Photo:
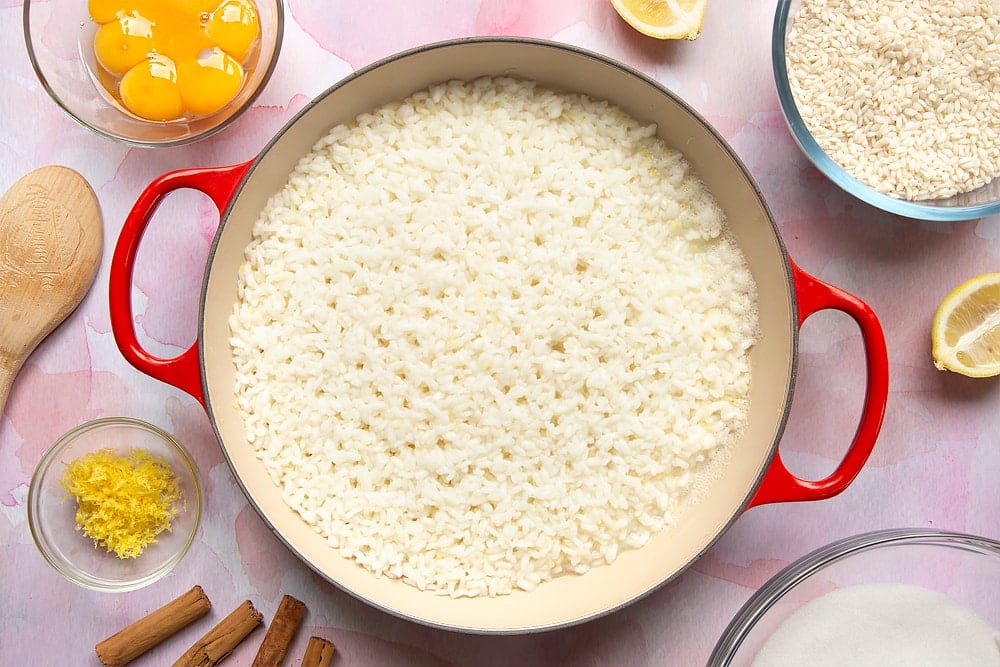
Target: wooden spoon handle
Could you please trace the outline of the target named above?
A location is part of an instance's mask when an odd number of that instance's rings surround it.
[[[5,366],[0,367],[0,417],[3,413],[5,408],[6,401],[14,379],[21,364],[17,364],[18,368],[9,368]]]

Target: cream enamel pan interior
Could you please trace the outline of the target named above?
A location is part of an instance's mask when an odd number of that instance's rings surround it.
[[[885,401],[885,387],[870,364],[884,361],[884,341],[873,314],[863,328],[869,365],[868,401],[856,441],[848,450],[854,459],[852,470],[838,470],[838,479],[822,485],[798,480],[788,488],[788,475],[775,456],[791,397],[802,306],[796,288],[802,276],[787,256],[768,211],[753,181],[723,140],[689,108],[657,84],[598,54],[535,40],[483,38],[431,45],[384,60],[341,81],[300,113],[254,161],[208,176],[231,182],[213,195],[224,214],[206,272],[198,343],[187,353],[183,369],[171,368],[181,362],[158,360],[142,353],[131,341],[131,313],[114,313],[131,276],[127,257],[138,242],[126,228],[112,268],[112,323],[123,354],[138,367],[202,398],[235,476],[258,512],[290,549],[319,574],[354,595],[386,611],[433,626],[483,633],[513,633],[560,627],[603,615],[642,597],[676,576],[702,554],[747,507],[764,502],[816,499],[836,494],[854,478],[875,441]],[[637,118],[656,123],[664,140],[685,153],[724,209],[759,287],[762,338],[752,351],[753,384],[749,427],[726,466],[711,484],[703,500],[682,514],[676,524],[639,550],[625,551],[613,565],[594,569],[584,575],[563,576],[532,591],[494,598],[452,599],[420,591],[397,581],[376,577],[335,552],[285,504],[248,443],[233,398],[234,376],[227,319],[236,300],[237,272],[254,223],[268,196],[281,188],[297,160],[331,128],[379,105],[448,79],[471,79],[485,75],[506,75],[533,80],[542,85],[610,100]],[[166,189],[188,185],[211,191],[213,186],[199,185],[197,169],[167,179]],[[155,208],[157,195],[146,192],[135,207]],[[149,214],[134,209],[130,219]]]

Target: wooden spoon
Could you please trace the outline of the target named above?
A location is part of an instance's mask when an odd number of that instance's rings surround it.
[[[71,168],[47,165],[22,176],[0,199],[0,415],[3,410],[11,385],[24,362],[41,341],[50,333],[79,305],[95,279],[102,252],[103,236],[101,211],[95,194],[85,179]]]

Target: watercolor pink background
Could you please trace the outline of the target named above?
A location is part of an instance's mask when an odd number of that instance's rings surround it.
[[[16,381],[0,425],[0,663],[12,665],[97,665],[93,644],[199,582],[211,596],[216,620],[246,598],[270,618],[284,592],[306,601],[310,611],[291,653],[300,657],[309,634],[325,635],[339,647],[339,665],[702,665],[729,620],[756,589],[787,563],[830,541],[864,531],[892,527],[935,527],[1000,538],[1000,383],[940,373],[931,365],[928,332],[933,311],[950,287],[975,274],[1000,270],[1000,216],[958,224],[922,223],[887,216],[842,194],[806,163],[791,140],[778,109],[768,61],[773,2],[711,0],[702,35],[695,42],[663,43],[643,37],[620,21],[607,0],[443,0],[403,3],[387,0],[288,0],[285,44],[276,73],[252,110],[218,136],[192,146],[152,151],[125,147],[89,133],[61,114],[35,79],[22,45],[20,0],[0,0],[0,185],[4,190],[31,168],[60,163],[76,169],[94,185],[104,212],[106,252],[95,287],[72,317],[37,349]],[[192,398],[135,371],[121,357],[110,333],[107,300],[108,259],[128,208],[149,180],[170,169],[235,163],[252,157],[304,104],[351,71],[398,51],[437,40],[472,35],[518,35],[551,39],[601,52],[660,80],[707,118],[735,148],[763,190],[789,252],[804,269],[861,297],[879,314],[886,331],[892,375],[884,429],[870,462],[847,492],[829,501],[755,508],[739,519],[708,553],[682,576],[649,597],[611,616],[574,628],[531,636],[487,638],[433,630],[377,612],[321,580],[289,553],[249,507],[228,469],[204,412]],[[193,550],[169,577],[141,591],[117,595],[88,592],[65,581],[44,563],[32,543],[24,514],[28,480],[44,449],[63,432],[89,419],[113,415],[137,416],[171,431],[193,451],[208,491],[207,515]],[[864,380],[858,331],[843,314],[823,312],[807,321],[802,332],[798,383],[781,452],[796,473],[818,477],[831,470],[855,428]],[[195,337],[201,275],[218,216],[204,197],[182,192],[158,213],[141,253],[136,277],[138,329],[151,351],[175,355]],[[167,664],[213,623],[205,621],[198,629],[175,637],[136,664]],[[263,633],[241,645],[230,664],[248,664]]]

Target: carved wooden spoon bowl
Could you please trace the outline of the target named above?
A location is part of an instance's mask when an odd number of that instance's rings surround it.
[[[43,339],[49,334],[78,306],[93,283],[101,258],[103,239],[101,210],[95,194],[85,179],[74,170],[59,166],[46,166],[30,172],[17,181],[0,199],[0,415],[3,410],[11,385],[24,362]]]

